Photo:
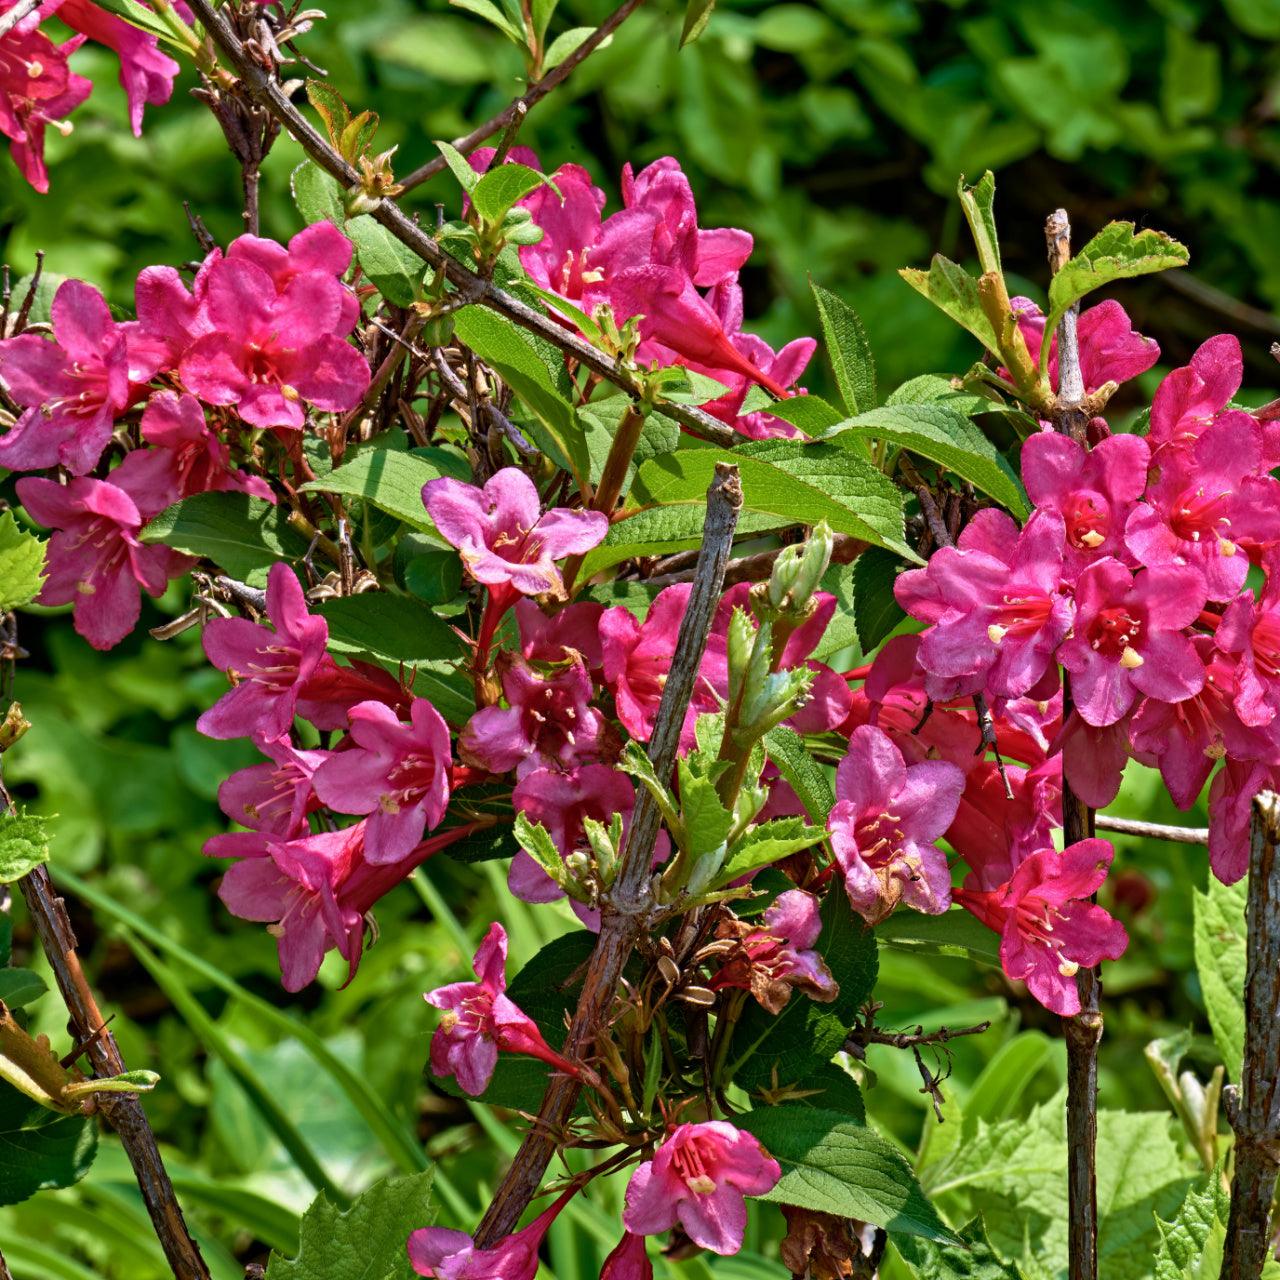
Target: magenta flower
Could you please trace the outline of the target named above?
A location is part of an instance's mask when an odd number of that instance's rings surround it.
[[[1237,715],[1246,726],[1269,726],[1280,712],[1280,548],[1268,548],[1261,557],[1267,577],[1260,598],[1255,603],[1253,590],[1245,590],[1228,605],[1216,629],[1215,642],[1218,648],[1237,659],[1234,705]]]
[[[550,1226],[578,1189],[573,1186],[525,1228],[504,1238],[489,1249],[477,1249],[472,1236],[459,1231],[436,1227],[419,1229],[410,1234],[407,1245],[410,1262],[417,1274],[442,1280],[534,1280],[539,1267],[539,1250]]]
[[[569,769],[598,760],[608,749],[605,718],[589,704],[595,690],[585,665],[577,659],[542,676],[519,655],[503,653],[497,663],[508,707],[488,706],[474,713],[459,739],[459,756],[467,762],[497,775],[515,769],[519,778],[539,768]]]
[[[1083,311],[1078,319],[1078,340],[1081,370],[1086,392],[1096,391],[1108,382],[1123,383],[1136,377],[1153,366],[1159,358],[1160,349],[1156,342],[1137,333],[1122,306],[1113,300],[1108,300]],[[1046,318],[1039,307],[1026,297],[1015,297],[1010,301],[1033,362],[1040,359]],[[1058,388],[1057,334],[1051,338],[1048,370],[1052,386]]]
[[[625,607],[615,606],[605,610],[599,624],[604,677],[615,698],[618,718],[633,737],[646,742],[651,735],[691,589],[690,584],[677,584],[664,589],[653,599],[643,624]],[[727,664],[724,634],[711,634],[703,658],[685,726],[686,741],[698,713],[717,710],[717,691],[723,695],[727,687]]]
[[[1041,432],[1028,438],[1021,451],[1021,475],[1029,497],[1037,509],[1054,512],[1063,518],[1065,529],[1064,574],[1072,582],[1086,565],[1107,555],[1128,560],[1124,539],[1126,520],[1146,489],[1149,452],[1145,439],[1135,435],[1109,436],[1091,450],[1057,432]]]
[[[337,730],[350,728],[350,712],[356,704],[372,701],[384,703],[402,718],[408,713],[413,699],[411,691],[382,667],[356,659],[350,659],[350,665],[339,664],[326,653],[300,690],[295,712],[321,730]]]
[[[922,637],[919,653],[929,695],[940,701],[985,690],[998,696],[1016,697],[1026,693],[1047,673],[1055,650],[1071,626],[1072,604],[1061,588],[1065,532],[1063,518],[1052,511],[1036,512],[1020,534],[1011,519],[992,510],[989,520],[969,523],[956,547],[943,547],[934,552],[925,568],[902,573],[895,582],[895,595],[906,612],[931,625]],[[1004,529],[1001,554],[993,554],[996,529]]]
[[[782,1169],[753,1135],[722,1121],[680,1125],[671,1131],[651,1159],[638,1166],[628,1183],[623,1219],[625,1230],[637,1235],[654,1235],[679,1225],[692,1242],[721,1256],[735,1253],[741,1248],[746,1224],[745,1195],[761,1196],[777,1185]]]
[[[882,729],[861,725],[851,734],[848,752],[838,766],[836,777],[836,803],[827,819],[832,846],[852,907],[871,925],[885,918],[900,901],[928,914],[939,914],[950,906],[950,876],[945,856],[935,843],[953,822],[965,783],[961,769],[942,760],[906,765],[902,753]]]
[[[1131,716],[1124,717],[1111,726],[1099,728],[1090,725],[1076,712],[1067,719],[1055,744],[1061,751],[1064,774],[1076,795],[1092,808],[1101,809],[1113,802],[1118,794],[1123,780],[1123,773],[1131,754],[1130,739]]]
[[[1190,564],[1204,576],[1209,600],[1231,600],[1241,590],[1248,570],[1248,548],[1280,540],[1280,483],[1263,474],[1262,435],[1257,423],[1244,412],[1234,411],[1220,415],[1188,449],[1165,449],[1160,453],[1158,476],[1148,487],[1146,501],[1137,505],[1128,519],[1124,538],[1131,553],[1146,567]]]
[[[507,467],[494,475],[480,488],[445,476],[423,485],[423,503],[442,536],[460,551],[463,562],[472,577],[490,587],[507,587],[523,595],[549,594],[562,600],[565,595],[564,583],[555,562],[573,554],[583,554],[598,545],[608,532],[608,519],[603,513],[555,508],[542,514],[536,486],[519,468]]]
[[[202,304],[206,294],[209,275],[223,259],[221,251],[215,248],[206,257],[196,274],[192,289],[188,289],[177,270],[168,266],[145,267],[138,275],[135,286],[135,309],[142,338],[148,348],[156,352],[159,366],[167,371],[176,370],[185,351],[199,337],[211,332],[214,326]]]
[[[1075,590],[1076,616],[1072,635],[1060,647],[1057,658],[1072,675],[1072,692],[1076,710],[1091,724],[1101,728],[1121,720],[1141,694],[1168,702],[1179,702],[1200,692],[1204,682],[1204,667],[1184,630],[1196,621],[1204,605],[1204,583],[1197,571],[1189,567],[1169,566],[1145,570],[1134,577],[1126,566],[1108,556],[1082,571]]]
[[[521,652],[527,661],[560,664],[579,656],[590,671],[599,672],[603,661],[599,630],[599,622],[604,610],[602,605],[592,602],[575,603],[561,608],[549,615],[530,599],[522,598],[516,601],[514,609],[521,640]]]
[[[653,1280],[654,1273],[652,1263],[649,1259],[644,1236],[625,1231],[622,1238],[605,1260],[598,1280]]]
[[[55,531],[46,548],[46,577],[38,601],[46,605],[73,604],[74,629],[96,649],[110,649],[132,630],[141,612],[141,588],[154,598],[163,594],[167,581],[189,563],[166,546],[144,546],[137,536],[145,518],[133,496],[124,488],[112,482],[79,477],[64,486],[42,478],[26,478],[17,482],[17,494],[31,518]]]
[[[369,385],[370,375],[366,360],[337,334],[340,321],[350,315],[349,294],[331,274],[314,271],[295,275],[279,294],[269,272],[240,256],[215,262],[206,276],[202,306],[210,330],[197,337],[181,355],[180,372],[185,387],[207,404],[235,406],[240,416],[253,426],[300,429],[306,420],[300,403],[306,401],[327,412],[354,408]]]
[[[475,955],[473,967],[479,981],[450,984],[426,994],[423,999],[445,1013],[433,1036],[430,1054],[431,1069],[436,1076],[455,1076],[461,1089],[475,1097],[483,1093],[491,1080],[500,1051],[534,1057],[559,1071],[576,1076],[579,1069],[548,1045],[537,1025],[505,995],[506,979],[507,937],[502,925],[493,923]]]
[[[13,470],[38,470],[60,465],[80,476],[94,468],[111,438],[114,422],[142,392],[136,385],[153,376],[157,365],[138,339],[137,325],[115,323],[100,292],[85,283],[70,279],[59,286],[52,304],[53,342],[29,333],[0,342],[0,375],[13,399],[27,410],[0,441],[0,466]]]
[[[1214,875],[1223,883],[1229,885],[1237,882],[1247,873],[1249,864],[1253,798],[1263,791],[1276,790],[1280,780],[1275,764],[1264,764],[1252,761],[1237,761],[1227,756],[1209,788],[1209,862]]]
[[[992,891],[966,886],[953,891],[956,900],[1001,937],[1000,953],[1003,970],[1011,979],[1025,982],[1030,993],[1046,1008],[1063,1016],[1073,1016],[1081,1010],[1075,975],[1081,967],[1094,967],[1103,959],[1118,959],[1127,947],[1128,937],[1123,925],[1088,900],[1105,880],[1114,852],[1109,842],[1100,839],[1085,839],[1059,852],[1049,847],[1027,856],[1008,883]]]
[[[206,625],[203,638],[205,652],[212,664],[237,680],[236,685],[198,719],[197,727],[203,735],[214,738],[253,737],[272,742],[290,733],[301,690],[325,653],[329,629],[323,618],[310,614],[299,582],[289,565],[276,563],[269,571],[265,607],[271,627],[240,618],[216,618]]]
[[[763,913],[759,926],[746,921],[730,922],[721,935],[733,938],[738,944],[711,980],[712,989],[737,988],[750,991],[767,1011],[778,1014],[788,1003],[793,987],[801,990],[820,1003],[833,1001],[840,989],[821,955],[814,949],[822,929],[818,899],[798,888],[781,893]]]
[[[1149,436],[1153,449],[1159,452],[1163,446],[1187,447],[1191,445],[1218,416],[1238,390],[1243,379],[1243,357],[1239,341],[1234,335],[1222,334],[1209,339],[1198,348],[1188,365],[1174,370],[1165,377],[1156,391],[1151,410]]]
[[[218,793],[219,805],[228,818],[252,832],[262,832],[288,840],[307,832],[307,815],[322,807],[313,787],[314,772],[328,757],[328,752],[298,749],[285,739],[275,741],[261,741],[255,744],[269,761],[238,770],[219,785]],[[240,845],[226,843],[240,839],[237,833],[227,836],[215,836],[206,844],[204,853],[215,856],[239,856]]]
[[[413,698],[409,723],[402,722],[391,708],[377,700],[354,705],[349,711],[351,749],[334,752],[317,769],[312,783],[323,804],[339,813],[368,814],[365,837],[365,857],[372,866],[390,863],[408,855],[423,837],[424,829],[434,829],[443,818],[450,794],[449,772],[452,759],[448,726],[430,702],[422,698]]]

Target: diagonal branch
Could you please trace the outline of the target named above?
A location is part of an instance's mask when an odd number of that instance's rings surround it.
[[[573,71],[603,44],[645,0],[626,0],[623,4],[599,27],[548,73],[502,111],[453,142],[454,148],[466,156],[477,149],[481,143],[524,117],[528,111],[568,78]],[[437,157],[408,174],[400,183],[407,190],[417,186],[446,169],[444,157]]]
[[[658,805],[647,788],[640,788],[615,881],[602,901],[600,929],[563,1051],[570,1060],[582,1061],[607,1021],[626,963],[649,922],[651,903],[650,875],[660,819]],[[718,603],[742,500],[737,467],[720,462],[708,493],[702,549],[649,745],[649,756],[658,777],[666,779],[673,769],[679,740]],[[570,1119],[582,1086],[579,1079],[561,1074],[550,1082],[534,1125],[526,1135],[476,1233],[477,1245],[486,1249],[511,1231],[538,1190],[556,1148],[556,1136]]]
[[[636,390],[633,374],[621,364],[564,327],[457,261],[390,200],[383,198],[370,213],[392,235],[430,265],[441,271],[466,301],[488,307],[539,336],[599,376],[631,393]],[[221,12],[208,0],[192,0],[191,7],[218,49],[240,77],[250,93],[272,112],[315,163],[349,189],[359,184],[360,175],[299,112],[282,89],[277,79],[250,55]],[[692,406],[660,401],[662,412],[693,432],[721,446],[730,447],[742,438],[731,428]]]

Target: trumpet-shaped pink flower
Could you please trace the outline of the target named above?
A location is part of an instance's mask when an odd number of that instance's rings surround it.
[[[515,769],[519,778],[541,767],[568,769],[598,760],[607,747],[605,718],[589,704],[595,690],[585,665],[578,659],[542,675],[516,654],[502,654],[498,662],[507,707],[487,706],[473,714],[459,740],[459,755],[466,761],[497,775]]]
[[[1176,703],[1201,691],[1205,669],[1184,629],[1196,621],[1205,603],[1203,579],[1190,566],[1167,566],[1145,570],[1134,577],[1126,566],[1109,557],[1090,565],[1080,576],[1075,592],[1076,612],[1073,634],[1059,647],[1059,661],[1072,675],[1072,693],[1076,709],[1087,722],[1100,728],[1117,722],[1129,711],[1140,694]]]
[[[1239,341],[1234,335],[1222,334],[1209,339],[1198,348],[1188,365],[1174,370],[1163,379],[1154,396],[1150,418],[1149,437],[1153,450],[1160,454],[1165,446],[1189,447],[1218,416],[1238,390],[1243,378],[1243,357]]]
[[[649,1259],[644,1236],[625,1231],[622,1238],[605,1260],[598,1280],[653,1280],[654,1272],[652,1263]]]
[[[31,477],[17,482],[17,495],[32,518],[55,531],[46,548],[47,575],[38,600],[45,605],[73,604],[74,627],[95,649],[110,649],[130,632],[141,614],[141,588],[154,597],[161,596],[168,580],[186,562],[168,547],[143,545],[137,537],[145,518],[132,494],[113,482],[77,477],[64,487],[51,480]]]
[[[203,306],[209,275],[224,256],[216,247],[206,257],[197,272],[191,290],[187,287],[178,271],[170,266],[151,266],[140,271],[135,284],[135,309],[142,338],[148,349],[156,351],[159,368],[169,371],[177,370],[183,354],[195,339],[212,331],[213,324]]]
[[[475,1097],[483,1093],[493,1075],[499,1052],[510,1052],[533,1057],[575,1077],[579,1069],[548,1045],[537,1025],[505,995],[506,979],[507,937],[502,925],[493,923],[475,955],[473,968],[479,981],[450,984],[426,994],[423,999],[445,1013],[432,1038],[430,1057],[431,1070],[438,1076],[455,1076],[461,1089]]]
[[[1263,791],[1274,791],[1280,783],[1280,772],[1274,764],[1263,764],[1252,761],[1237,761],[1227,756],[1210,787],[1208,800],[1209,814],[1209,861],[1213,873],[1222,883],[1230,885],[1243,878],[1249,867],[1253,799]]]
[[[1061,751],[1064,774],[1076,795],[1092,808],[1101,809],[1113,802],[1120,790],[1124,770],[1131,755],[1130,732],[1132,713],[1108,727],[1098,728],[1088,724],[1078,713],[1073,713],[1062,728],[1054,746]]]
[[[1108,382],[1122,383],[1138,376],[1157,363],[1160,351],[1158,343],[1137,333],[1122,306],[1113,300],[1108,300],[1082,311],[1078,320],[1078,341],[1081,370],[1086,392],[1096,391]],[[1046,319],[1039,306],[1027,298],[1015,297],[1010,301],[1033,361],[1040,359]],[[1054,389],[1058,386],[1057,334],[1051,338],[1048,372]]]
[[[900,901],[928,914],[939,914],[950,906],[950,876],[945,856],[935,843],[953,822],[964,786],[962,770],[944,761],[928,761],[907,766],[900,750],[882,729],[860,725],[850,737],[849,750],[836,771],[836,803],[827,819],[833,848],[853,908],[871,925],[885,918]]]
[[[407,715],[412,702],[412,692],[382,667],[352,658],[349,665],[339,664],[326,653],[300,691],[296,710],[298,714],[321,730],[347,729],[350,725],[350,712],[356,704],[372,701],[381,702],[403,717]]]
[[[530,478],[517,468],[508,467],[495,474],[480,488],[445,476],[423,486],[423,503],[444,539],[459,550],[468,572],[478,581],[490,587],[507,587],[523,595],[547,594],[564,599],[564,583],[555,561],[591,550],[603,540],[608,530],[608,519],[603,513],[556,508],[542,514],[537,490]]]
[[[1081,1010],[1075,977],[1080,968],[1096,966],[1102,959],[1118,959],[1127,947],[1128,937],[1123,925],[1088,900],[1105,880],[1114,852],[1106,840],[1086,839],[1071,845],[1061,852],[1046,847],[1025,858],[1008,883],[994,890],[971,887],[968,879],[964,887],[954,890],[954,899],[1001,936],[1000,954],[1003,969],[1011,979],[1025,982],[1030,993],[1045,1007],[1062,1016],[1072,1016]]]
[[[1269,726],[1280,712],[1280,548],[1267,548],[1262,557],[1266,580],[1261,596],[1255,603],[1253,590],[1245,590],[1228,605],[1215,632],[1215,642],[1218,648],[1237,659],[1234,707],[1244,725]]]
[[[113,423],[142,392],[136,385],[152,377],[157,365],[138,340],[137,325],[115,323],[100,292],[85,283],[71,279],[60,284],[52,304],[53,341],[29,333],[0,342],[0,375],[13,399],[27,410],[0,441],[0,466],[13,470],[35,470],[61,465],[78,476],[94,468],[111,438]]]
[[[943,547],[934,552],[925,568],[902,573],[895,582],[895,595],[906,612],[931,625],[922,638],[917,660],[927,673],[926,690],[939,700],[986,690],[998,696],[1017,697],[1028,692],[1045,675],[1057,647],[1071,626],[1072,603],[1061,589],[1065,532],[1063,518],[1053,511],[1037,512],[1019,534],[1011,519],[992,510],[987,520],[970,522],[956,547]]]
[[[317,769],[328,757],[328,752],[296,749],[286,738],[276,741],[261,741],[255,744],[268,761],[236,771],[220,785],[218,791],[219,805],[227,817],[250,831],[270,834],[288,840],[307,832],[307,815],[322,806],[314,791],[313,778]],[[237,856],[246,843],[234,834],[214,837],[205,845],[205,853],[216,856]]]
[[[723,1121],[680,1125],[671,1131],[652,1158],[635,1169],[627,1188],[622,1222],[627,1231],[637,1235],[652,1235],[679,1226],[696,1245],[725,1256],[741,1249],[746,1223],[745,1195],[760,1196],[772,1189],[781,1177],[781,1168],[754,1136]]]
[[[417,1274],[439,1280],[534,1280],[539,1268],[539,1250],[551,1224],[578,1189],[574,1186],[522,1230],[505,1237],[490,1248],[478,1249],[470,1235],[459,1231],[436,1227],[419,1229],[410,1234],[407,1245],[410,1262]]]
[[[203,640],[205,652],[214,666],[236,678],[238,683],[197,720],[198,731],[211,738],[255,737],[271,742],[286,735],[291,729],[301,690],[319,664],[327,645],[328,631],[324,618],[310,614],[299,582],[289,565],[277,562],[269,571],[265,606],[271,627],[240,618],[217,618],[206,625]]]
[[[402,722],[391,708],[377,700],[354,705],[349,711],[351,749],[335,752],[318,767],[312,782],[322,802],[337,813],[368,814],[363,855],[372,866],[390,863],[408,855],[423,837],[424,829],[434,829],[443,818],[449,797],[450,741],[448,726],[430,702],[422,698],[413,698],[408,723]]]
[[[734,939],[738,943],[709,983],[713,989],[737,988],[750,991],[763,1007],[777,1015],[786,1005],[794,987],[820,1002],[831,1002],[840,990],[823,957],[814,949],[822,929],[818,899],[798,888],[781,893],[764,912],[760,924],[754,926],[748,921],[731,922],[720,930],[722,936]]]
[[[599,630],[599,623],[605,607],[595,602],[581,602],[566,606],[549,615],[534,601],[524,598],[516,602],[514,609],[521,639],[521,652],[528,661],[558,664],[580,657],[590,671],[599,672],[603,662]]]
[[[1130,552],[1146,567],[1189,564],[1202,573],[1210,600],[1230,600],[1242,589],[1248,569],[1248,549],[1280,540],[1280,483],[1262,474],[1262,435],[1257,423],[1244,412],[1234,411],[1220,415],[1188,449],[1165,449],[1160,456],[1158,477],[1149,485],[1145,502],[1138,504],[1127,520],[1125,539]]]
[[[1022,478],[1029,497],[1037,509],[1055,512],[1063,518],[1065,530],[1064,573],[1072,581],[1085,566],[1105,556],[1128,558],[1123,540],[1128,516],[1146,489],[1149,452],[1145,439],[1130,434],[1107,437],[1089,452],[1080,444],[1057,432],[1042,432],[1031,436],[1023,446],[1021,457]]]
[[[369,385],[370,375],[366,360],[337,334],[341,320],[351,316],[347,291],[333,276],[316,270],[295,275],[278,294],[271,274],[242,257],[215,262],[206,276],[201,306],[208,331],[197,337],[181,355],[180,374],[188,390],[211,405],[235,405],[240,416],[254,426],[298,429],[304,425],[303,401],[329,412],[354,408]]]

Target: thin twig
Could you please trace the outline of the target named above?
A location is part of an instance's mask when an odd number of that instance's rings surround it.
[[[530,109],[565,80],[587,58],[606,41],[645,0],[626,0],[623,4],[600,26],[555,67],[506,108],[453,143],[454,148],[464,155],[471,153],[487,139],[524,117]],[[446,163],[441,155],[424,164],[401,180],[402,187],[407,190],[417,186],[444,170]]]
[[[526,459],[538,458],[540,452],[527,439],[515,424],[486,397],[480,406],[490,420],[502,430],[518,453]],[[451,399],[461,404],[468,403],[468,390],[462,380],[448,363],[442,350],[437,349],[433,357],[433,363]]]
[[[953,1029],[941,1026],[937,1031],[925,1033],[920,1026],[914,1033],[898,1033],[886,1032],[873,1025],[858,1025],[849,1034],[843,1046],[843,1051],[854,1053],[872,1043],[899,1049],[912,1049],[927,1045],[944,1044],[954,1039],[983,1033],[991,1028],[990,1020],[975,1025]]]
[[[1209,829],[1152,823],[1096,813],[1094,820],[1095,829],[1134,836],[1173,842],[1206,846],[1209,842]]]
[[[600,933],[587,968],[582,990],[563,1051],[570,1060],[582,1061],[605,1024],[625,965],[650,918],[652,861],[661,815],[650,791],[641,787],[616,877],[602,900]],[[743,497],[736,466],[719,462],[708,495],[699,570],[687,603],[649,745],[649,757],[658,778],[670,777],[690,700],[695,689],[708,636],[718,603]],[[569,1075],[558,1075],[550,1082],[533,1128],[526,1135],[475,1235],[482,1249],[509,1233],[536,1193],[556,1149],[556,1137],[571,1117],[582,1083]]]
[[[1245,1044],[1236,1107],[1227,1107],[1235,1133],[1234,1170],[1221,1280],[1259,1280],[1270,1250],[1270,1216],[1280,1165],[1280,857],[1276,856],[1280,833],[1280,796],[1266,791],[1254,798],[1251,828],[1251,848],[1246,912],[1247,932],[1247,961],[1245,991]]]

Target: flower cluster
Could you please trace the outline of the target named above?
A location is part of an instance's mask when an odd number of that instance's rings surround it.
[[[75,279],[60,284],[52,303],[52,337],[27,332],[0,342],[0,383],[23,412],[0,442],[0,466],[20,472],[64,468],[72,477],[66,486],[36,476],[18,481],[18,494],[34,518],[53,528],[43,604],[73,603],[76,629],[97,648],[111,648],[131,630],[140,613],[140,589],[156,597],[190,562],[164,547],[144,547],[138,536],[145,522],[181,498],[211,490],[235,490],[275,502],[270,485],[232,463],[233,449],[249,457],[263,448],[253,429],[290,432],[304,424],[303,401],[333,413],[355,406],[370,382],[365,358],[345,340],[358,321],[359,302],[341,279],[351,262],[352,244],[331,224],[323,221],[299,233],[286,246],[248,234],[206,256],[190,290],[172,267],[148,267],[137,278],[137,320],[116,321],[99,291]],[[129,447],[119,465],[110,466],[118,439]]]

